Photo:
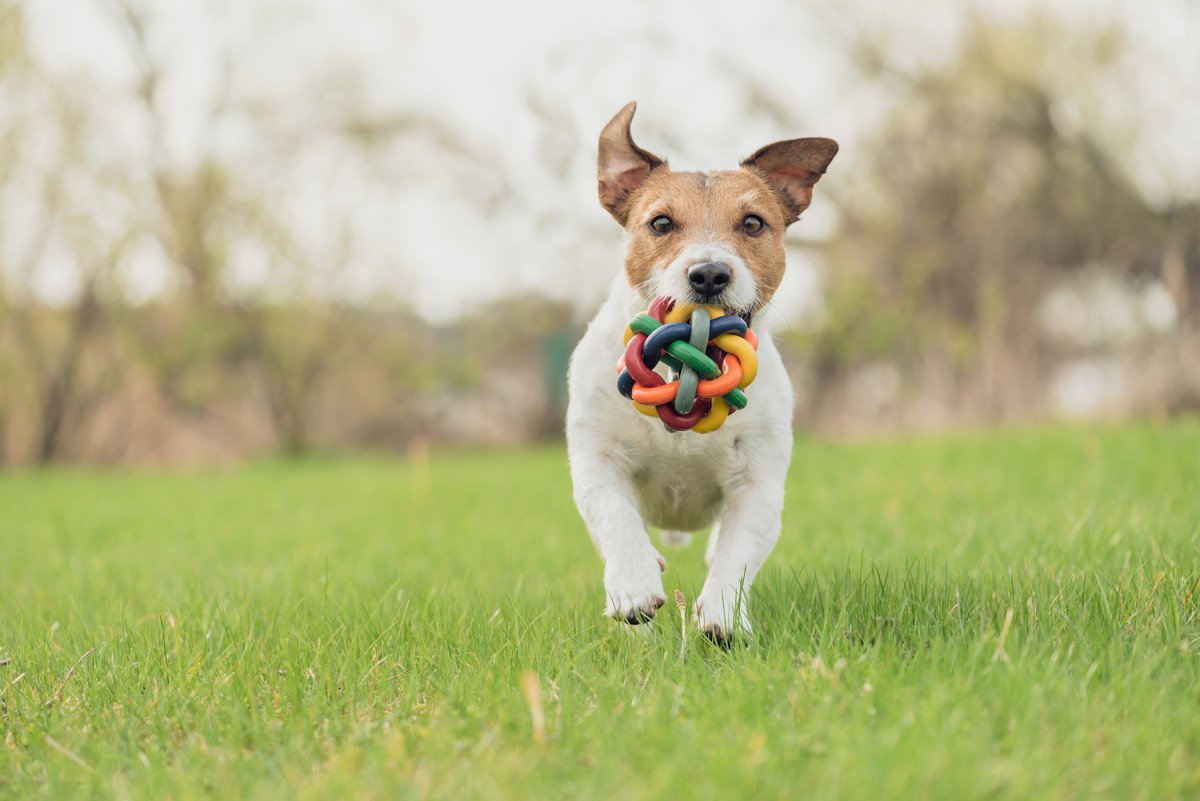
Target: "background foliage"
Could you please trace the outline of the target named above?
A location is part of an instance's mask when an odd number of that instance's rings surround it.
[[[758,47],[729,47],[701,60],[717,133],[681,114],[683,93],[637,79],[636,62],[674,81],[695,64],[690,45],[712,47],[701,29],[631,21],[620,27],[633,54],[602,48],[611,14],[538,40],[508,78],[516,99],[475,124],[424,90],[433,55],[397,75],[354,50],[353,27],[297,38],[301,26],[270,3],[165,7],[128,0],[79,4],[74,20],[56,25],[47,7],[3,0],[0,7],[0,456],[4,463],[222,461],[273,451],[425,448],[430,442],[521,441],[559,435],[566,355],[620,260],[620,238],[593,198],[594,133],[627,94],[644,97],[637,135],[658,149],[712,166],[707,155],[813,131],[838,135],[844,146],[807,219],[790,231],[791,287],[759,318],[778,329],[798,392],[797,419],[809,429],[836,432],[978,424],[1055,416],[1169,415],[1200,406],[1200,184],[1178,146],[1187,111],[1168,98],[1194,95],[1200,75],[1142,28],[1183,29],[1196,22],[1194,7],[1165,5],[1154,15],[1071,15],[1065,7],[1015,12],[986,4],[918,18],[959,20],[935,57],[922,52],[866,0],[839,8],[778,4]],[[343,20],[394,31],[417,48],[485,58],[475,29],[449,39],[436,16],[398,5],[395,19],[368,3],[343,13],[306,11],[309,27]],[[829,43],[811,50],[815,76],[774,69],[800,36]],[[107,42],[103,62],[70,60],[70,30],[87,23],[87,41]],[[1179,90],[1157,104],[1147,79]],[[319,49],[342,42],[341,56]]]

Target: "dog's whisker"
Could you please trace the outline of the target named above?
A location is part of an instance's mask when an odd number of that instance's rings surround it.
[[[791,319],[782,311],[771,300],[762,305],[762,309],[773,312],[782,318],[788,331],[794,331],[795,327]]]

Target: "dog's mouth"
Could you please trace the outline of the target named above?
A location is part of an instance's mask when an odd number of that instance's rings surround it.
[[[751,317],[756,309],[757,303],[749,307],[744,307],[739,304],[732,304],[728,302],[730,298],[728,292],[720,292],[709,295],[705,295],[695,292],[689,292],[683,302],[708,306],[714,306],[722,308],[727,315],[739,316],[746,320],[748,325]]]
[[[746,323],[747,327],[751,326],[754,312],[751,310],[744,310],[725,305],[720,302],[720,296],[709,298],[705,298],[694,295],[684,301],[685,303],[709,306],[719,306],[725,315],[736,316],[741,318]],[[673,308],[679,301],[675,298],[667,296],[667,309]]]

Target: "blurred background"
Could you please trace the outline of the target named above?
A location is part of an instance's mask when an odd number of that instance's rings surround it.
[[[802,430],[840,436],[1050,419],[1177,415],[1200,407],[1200,5],[1192,0],[1134,2],[840,2],[494,3],[345,0],[0,0],[0,463],[210,463],[273,453],[422,449],[431,445],[521,442],[561,436],[567,356],[621,263],[622,233],[595,200],[595,137],[625,101],[639,100],[635,138],[682,169],[729,167],[770,140],[830,135],[843,145],[804,219],[789,230],[789,274],[775,303],[758,318],[779,336],[797,389],[796,421]]]

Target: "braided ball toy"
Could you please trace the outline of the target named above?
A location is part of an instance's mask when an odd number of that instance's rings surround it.
[[[657,416],[669,429],[708,433],[718,429],[732,411],[746,407],[747,399],[743,391],[754,379],[758,370],[757,338],[742,317],[727,314],[719,307],[690,304],[675,306],[671,299],[659,297],[652,303],[647,313],[636,316],[625,330],[626,349],[618,364],[618,392],[631,400],[637,410],[649,416]],[[679,377],[669,382],[653,370],[661,362],[672,368]]]

